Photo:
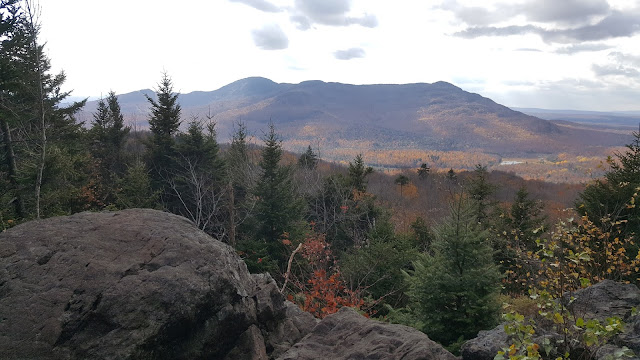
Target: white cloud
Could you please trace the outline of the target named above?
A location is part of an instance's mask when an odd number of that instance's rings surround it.
[[[289,41],[287,36],[278,24],[270,24],[270,25],[266,25],[259,29],[253,30],[252,34],[255,45],[264,50],[279,50],[286,49],[289,45]]]
[[[343,50],[339,50],[334,52],[334,57],[339,60],[350,60],[356,58],[362,58],[366,55],[365,51],[361,48],[348,48],[350,49]]]

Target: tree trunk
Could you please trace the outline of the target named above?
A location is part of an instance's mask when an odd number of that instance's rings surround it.
[[[41,142],[39,163],[35,189],[36,209],[36,218],[40,220],[41,214],[41,208],[40,199],[43,176],[45,165],[47,146],[45,105],[42,63],[42,55],[37,43],[38,27],[35,18],[35,9],[33,9],[30,1],[26,1],[28,15],[32,34],[31,33],[32,39],[31,39],[33,50],[36,56],[36,69],[38,77],[39,97],[39,108],[41,124]]]
[[[3,139],[6,155],[6,161],[8,168],[9,182],[14,191],[14,199],[12,200],[15,210],[16,216],[21,219],[25,217],[24,203],[17,180],[17,167],[10,130],[6,118],[2,117],[0,119],[0,125],[3,135]]]

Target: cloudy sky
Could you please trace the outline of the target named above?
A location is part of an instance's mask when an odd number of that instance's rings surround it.
[[[243,0],[121,0],[99,1],[77,0],[41,0],[42,40],[46,42],[54,70],[64,69],[68,77],[67,86],[80,96],[99,96],[111,90],[121,93],[154,87],[165,70],[172,78],[177,90],[183,93],[199,90],[209,91],[248,76],[263,76],[278,82],[296,83],[308,79],[358,84],[448,81],[466,90],[479,93],[508,106],[558,109],[609,110],[640,110],[640,0]]]

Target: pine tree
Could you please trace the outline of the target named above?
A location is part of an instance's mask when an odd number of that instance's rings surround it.
[[[117,175],[121,175],[123,173],[125,166],[125,158],[123,151],[126,138],[130,131],[130,127],[124,125],[124,119],[118,99],[114,91],[110,91],[107,97],[107,102],[110,116],[109,127],[107,128],[108,142],[110,146],[113,150],[115,159],[112,168]]]
[[[425,220],[421,217],[417,217],[415,221],[410,225],[412,231],[414,235],[415,247],[423,253],[431,253],[432,251],[431,247],[435,237],[430,227]]]
[[[168,175],[165,173],[172,170],[175,159],[175,142],[174,137],[178,130],[181,123],[181,108],[177,101],[179,95],[173,92],[173,84],[167,73],[164,73],[156,91],[156,96],[157,100],[145,95],[151,106],[151,114],[149,120],[150,129],[152,136],[148,158],[150,167],[156,171],[156,175],[154,177],[158,182]]]
[[[317,156],[313,151],[310,145],[309,145],[306,151],[299,157],[298,162],[299,166],[308,169],[315,169],[317,165],[318,161],[318,157]]]
[[[93,116],[94,119],[89,134],[91,141],[91,152],[96,162],[93,176],[96,190],[95,195],[99,197],[103,207],[115,202],[116,185],[118,179],[124,175],[126,168],[126,157],[124,153],[124,149],[125,139],[131,129],[124,126],[124,119],[115,93],[111,91],[106,98],[98,101],[96,112]]]
[[[302,202],[296,195],[293,184],[292,170],[290,166],[280,164],[283,152],[281,142],[275,131],[274,125],[270,124],[269,131],[263,139],[265,146],[262,152],[262,157],[259,165],[262,171],[261,175],[254,192],[258,200],[256,206],[256,219],[258,223],[258,229],[256,235],[256,239],[266,244],[270,255],[280,267],[284,266],[286,255],[281,241],[285,233],[291,232],[297,223],[302,220]]]
[[[400,174],[394,181],[395,184],[400,185],[400,194],[402,198],[402,193],[403,187],[409,183],[409,179],[407,176]]]
[[[187,132],[178,136],[178,142],[176,148],[177,157],[173,176],[167,180],[173,197],[177,199],[172,205],[171,211],[192,220],[197,227],[221,240],[224,233],[223,228],[223,219],[222,198],[225,181],[225,164],[219,153],[219,148],[216,137],[215,128],[212,122],[207,125],[207,133],[205,133],[203,124],[194,118],[189,124]]]
[[[410,298],[410,307],[416,311],[416,316],[422,324],[422,330],[432,339],[452,348],[456,347],[461,341],[475,337],[479,330],[488,329],[496,324],[499,307],[497,301],[500,288],[500,277],[497,267],[493,264],[492,250],[487,241],[488,232],[479,226],[475,217],[476,209],[463,198],[457,198],[449,216],[437,230],[436,239],[432,245],[433,255],[425,255],[414,263],[414,269],[407,278],[410,288],[408,294]]]
[[[132,208],[159,208],[159,193],[152,189],[151,179],[144,163],[140,161],[137,161],[128,167],[122,178],[118,179],[117,184],[119,189],[116,195],[116,206],[121,209]]]
[[[586,215],[596,225],[605,228],[618,221],[623,221],[623,235],[632,235],[636,240],[640,239],[640,208],[637,204],[639,200],[638,196],[640,187],[640,132],[634,132],[632,142],[626,146],[627,150],[623,153],[617,151],[613,157],[608,158],[607,162],[610,166],[610,170],[604,175],[604,179],[599,179],[586,187],[584,191],[580,194],[579,199],[576,203],[576,208],[581,215]]]
[[[228,177],[227,192],[227,203],[228,223],[227,227],[229,244],[235,247],[237,243],[247,240],[252,226],[251,222],[256,200],[254,196],[251,196],[251,190],[255,185],[257,172],[251,158],[247,141],[248,134],[245,123],[239,122],[234,126],[231,143],[224,159],[228,165],[227,170]]]
[[[2,201],[3,206],[7,203],[12,204],[13,210],[9,216],[18,218],[41,217],[70,212],[79,207],[80,190],[85,179],[83,172],[77,170],[85,167],[88,161],[81,126],[74,117],[86,101],[77,102],[67,107],[59,106],[70,93],[61,90],[65,77],[64,72],[53,76],[50,72],[50,61],[44,52],[44,46],[38,42],[40,26],[32,5],[28,2],[5,0],[0,3],[0,129],[2,133],[2,166],[7,172],[7,177],[0,176],[0,182],[7,182],[11,198]]]
[[[446,177],[451,183],[456,183],[457,181],[457,175],[453,169],[451,167],[450,170],[447,172]]]
[[[542,215],[542,206],[541,202],[531,199],[526,187],[522,186],[517,193],[512,206],[495,220],[493,226],[494,255],[495,261],[500,267],[501,271],[505,276],[503,281],[505,292],[520,295],[524,294],[528,291],[527,280],[531,274],[537,272],[530,260],[530,253],[534,253],[539,249],[536,241],[544,232],[544,225],[546,217]]]
[[[535,241],[540,235],[544,229],[544,224],[546,217],[542,214],[543,206],[541,202],[530,198],[526,187],[522,186],[518,191],[511,207],[508,222],[512,234],[516,235],[519,241],[523,244],[525,248],[531,251],[536,251],[537,247]]]
[[[473,175],[470,182],[467,187],[467,191],[472,201],[476,211],[475,216],[477,221],[483,224],[487,228],[490,226],[487,222],[487,217],[492,208],[495,204],[495,202],[491,200],[491,196],[495,193],[496,187],[495,185],[489,183],[487,179],[488,175],[487,168],[479,164],[475,168]]]
[[[173,92],[173,84],[168,75],[164,73],[156,91],[156,101],[147,95],[145,95],[151,106],[151,112],[149,120],[150,130],[152,134],[151,140],[147,145],[147,152],[146,156],[148,167],[151,171],[153,189],[159,191],[162,201],[167,209],[176,209],[180,200],[175,198],[175,194],[171,187],[175,174],[177,157],[175,140],[181,121],[181,108],[177,101],[179,95]]]
[[[373,167],[366,167],[361,154],[358,154],[355,159],[353,163],[350,162],[348,167],[350,183],[353,189],[362,192],[366,192],[367,184],[366,177],[373,172]]]
[[[428,176],[431,170],[426,163],[422,163],[420,167],[419,167],[417,171],[418,175],[421,179],[426,179]]]
[[[20,66],[19,56],[22,50],[28,47],[28,38],[25,33],[21,32],[24,16],[19,5],[19,0],[9,0],[0,2],[0,114],[0,131],[2,135],[2,165],[0,173],[7,172],[7,178],[0,178],[0,184],[7,189],[6,198],[0,198],[3,204],[12,204],[13,214],[7,214],[3,217],[22,219],[27,216],[21,186],[18,181],[19,172],[17,163],[16,148],[12,135],[11,127],[19,118],[20,109],[16,100],[13,95],[20,86]]]

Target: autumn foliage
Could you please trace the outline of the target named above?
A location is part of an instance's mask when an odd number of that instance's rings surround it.
[[[332,251],[323,234],[312,234],[305,239],[300,250],[302,261],[296,260],[299,272],[292,281],[293,291],[286,297],[291,301],[299,305],[303,310],[311,313],[318,318],[323,318],[328,315],[336,312],[342,307],[352,307],[360,310],[365,303],[358,290],[353,290],[346,287]],[[287,245],[291,241],[285,240]]]
[[[518,253],[517,266],[520,271],[516,272],[507,272],[505,281],[519,282],[525,288],[540,288],[558,296],[567,291],[573,291],[606,279],[610,280],[636,283],[640,262],[637,248],[630,236],[625,236],[622,231],[625,221],[615,221],[609,220],[605,228],[596,225],[585,216],[577,221],[570,219],[566,222],[560,221],[548,238],[537,240],[539,251],[523,251]]]

